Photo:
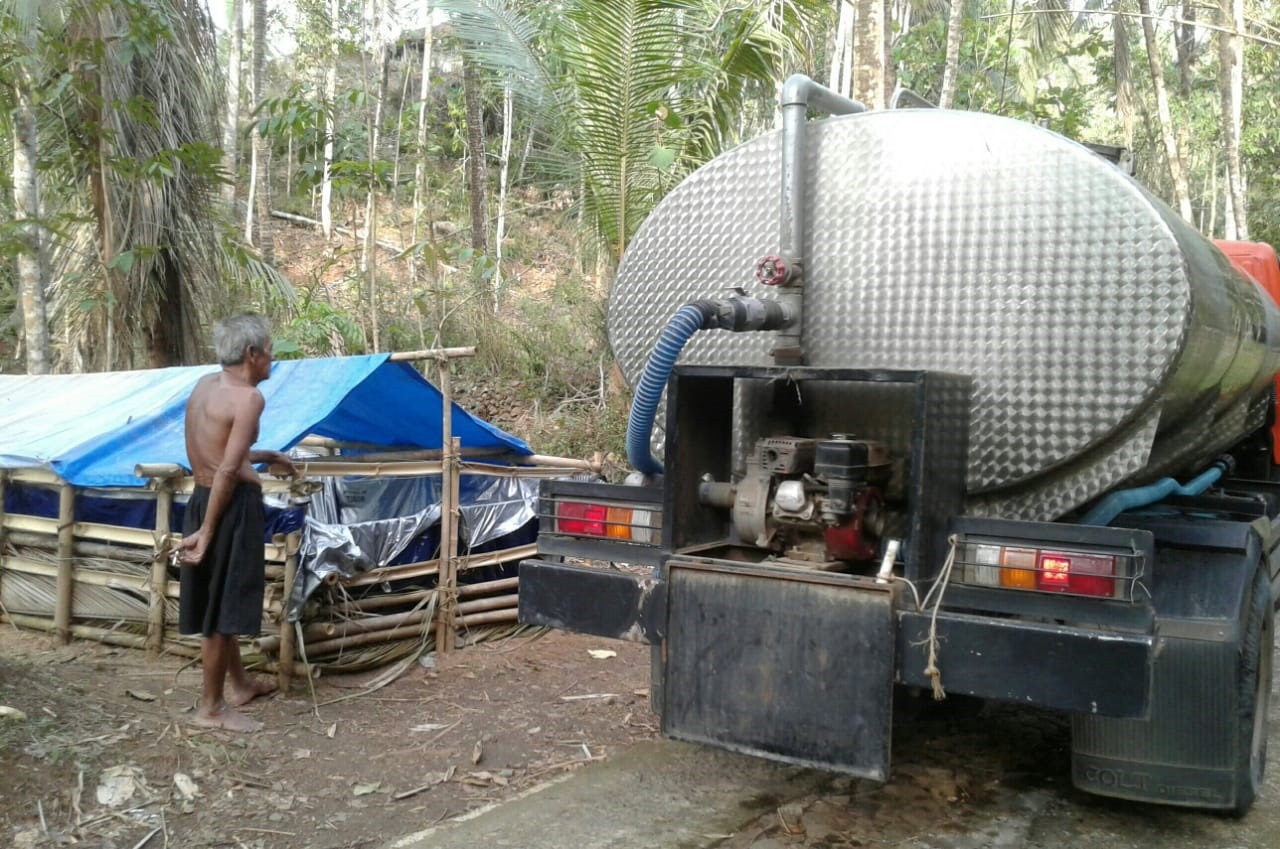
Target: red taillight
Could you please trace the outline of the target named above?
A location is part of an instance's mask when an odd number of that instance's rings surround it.
[[[560,502],[557,507],[557,528],[561,533],[602,537],[606,537],[606,521],[608,517],[608,509],[606,505],[574,502]]]
[[[1112,598],[1115,594],[1115,557],[1077,553],[1045,552],[1040,553],[1037,585],[1039,590]]]

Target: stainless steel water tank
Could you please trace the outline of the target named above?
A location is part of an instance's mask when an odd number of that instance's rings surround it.
[[[902,110],[864,113],[816,122],[808,130],[803,338],[811,366],[934,369],[974,375],[967,479],[970,512],[1028,518],[1055,518],[1121,483],[1189,470],[1260,422],[1262,394],[1280,363],[1280,312],[1256,284],[1233,269],[1217,249],[1129,177],[1082,146],[1031,124],[987,115],[943,110]],[[679,185],[650,215],[626,251],[610,294],[608,323],[611,343],[623,373],[634,385],[664,324],[682,304],[740,285],[767,297],[773,293],[753,282],[757,260],[778,250],[781,136],[777,131],[748,142],[708,163]],[[769,365],[774,334],[696,334],[679,359],[683,363]]]

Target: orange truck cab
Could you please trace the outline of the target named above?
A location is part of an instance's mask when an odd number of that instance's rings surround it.
[[[1265,243],[1238,241],[1214,240],[1214,244],[1219,248],[1236,268],[1256,280],[1276,303],[1280,304],[1280,261],[1275,250]],[[1277,378],[1276,407],[1272,429],[1273,461],[1280,464],[1280,374]]]

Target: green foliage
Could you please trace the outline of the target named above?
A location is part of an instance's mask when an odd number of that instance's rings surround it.
[[[963,27],[956,93],[953,108],[991,113],[1042,124],[1068,137],[1080,137],[1090,118],[1093,102],[1089,88],[1080,84],[1076,73],[1040,73],[1048,45],[1033,46],[1027,35],[1045,39],[1047,32],[1059,32],[1060,23],[1046,31],[1034,28],[1027,34],[1001,17],[995,22],[966,18]],[[943,71],[939,58],[945,53],[946,19],[938,16],[918,24],[899,37],[893,50],[900,84],[934,103],[939,99]],[[1063,55],[1078,53],[1094,56],[1104,48],[1096,35],[1082,34],[1063,50]]]
[[[275,356],[280,359],[297,359],[309,357],[336,356],[364,353],[363,329],[351,316],[326,302],[315,298],[313,293],[309,293],[298,306],[296,317],[276,329],[273,338],[273,348]]]
[[[679,178],[735,141],[746,108],[786,75],[785,63],[799,55],[805,42],[803,27],[792,27],[827,8],[827,3],[746,3],[715,0],[568,0],[552,15],[524,15],[514,2],[499,0],[443,0],[439,5],[451,13],[457,32],[477,61],[522,92],[526,101],[554,106],[541,108],[547,138],[576,158],[584,211],[616,262],[645,216]]]

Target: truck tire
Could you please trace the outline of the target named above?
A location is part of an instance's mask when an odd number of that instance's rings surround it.
[[[1241,817],[1250,809],[1262,784],[1267,751],[1268,711],[1272,677],[1274,610],[1271,596],[1269,575],[1264,565],[1257,570],[1244,620],[1237,683],[1237,710],[1236,714],[1238,741],[1236,753],[1236,801],[1233,812]]]

